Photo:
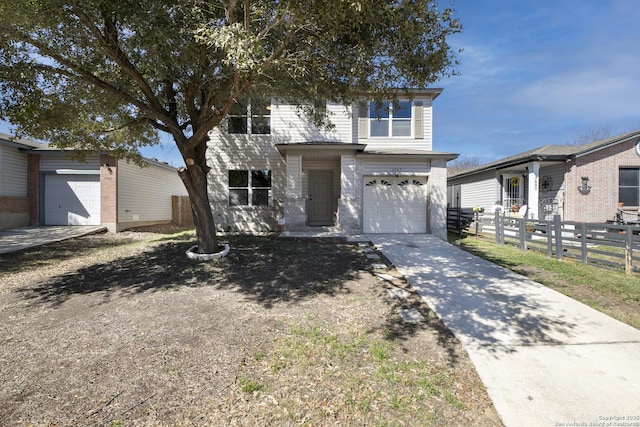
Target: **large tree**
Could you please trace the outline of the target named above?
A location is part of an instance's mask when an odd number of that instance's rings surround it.
[[[439,9],[435,0],[47,0],[0,0],[0,25],[3,37],[0,41],[0,118],[11,121],[18,135],[46,141],[57,147],[110,152],[117,157],[140,161],[138,148],[158,142],[158,132],[170,133],[187,166],[178,170],[189,194],[201,253],[217,252],[216,232],[207,193],[207,132],[219,125],[239,98],[249,92],[270,95],[310,106],[302,109],[320,125],[328,123],[322,109],[312,109],[320,99],[350,103],[364,92],[379,100],[396,97],[397,89],[424,88],[454,71],[456,59],[446,39],[461,28],[451,9]]]

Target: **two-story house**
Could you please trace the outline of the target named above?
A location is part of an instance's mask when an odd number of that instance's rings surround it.
[[[326,103],[327,112],[333,127],[329,130],[317,128],[299,112],[301,107],[281,102],[276,97],[267,102],[252,99],[238,103],[226,123],[211,131],[208,154],[211,167],[209,188],[214,217],[219,228],[238,231],[301,230],[316,226],[332,226],[349,233],[430,233],[446,239],[446,163],[458,155],[432,151],[432,103],[443,89],[414,90],[409,97],[398,102],[378,104],[364,100],[350,106],[336,103]]]

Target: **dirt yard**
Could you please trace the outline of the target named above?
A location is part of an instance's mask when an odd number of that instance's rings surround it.
[[[231,244],[229,257],[201,264],[187,259],[184,252],[195,241],[190,233],[169,234],[158,229],[90,236],[0,257],[0,425],[36,426],[277,425],[388,425],[497,426],[502,425],[473,367],[459,343],[413,292],[405,299],[392,298],[386,290],[393,286],[408,289],[395,270],[385,272],[395,277],[393,284],[374,276],[370,263],[359,246],[331,240],[286,240],[271,236],[225,236],[220,239]],[[428,321],[422,324],[404,324],[398,313],[399,308],[418,308]]]

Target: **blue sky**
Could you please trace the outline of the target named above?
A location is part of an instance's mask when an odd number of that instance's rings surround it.
[[[454,7],[463,25],[463,31],[449,40],[454,48],[463,50],[459,55],[459,75],[435,83],[433,87],[442,87],[445,91],[434,101],[434,126],[433,149],[473,157],[484,163],[544,145],[572,143],[582,135],[596,129],[609,128],[613,134],[640,129],[640,4],[634,0],[457,0]],[[168,144],[162,148],[147,149],[143,154],[179,166],[182,162],[176,148]],[[441,7],[447,7],[449,0],[441,0]]]
[[[462,32],[449,40],[453,47],[464,50],[459,55],[459,75],[438,82],[435,86],[444,88],[444,92],[434,101],[434,150],[452,152],[476,158],[484,163],[544,145],[573,143],[582,135],[595,129],[609,128],[613,135],[640,128],[640,4],[635,0],[458,0],[454,6],[463,26]]]
[[[464,49],[459,55],[459,75],[436,82],[433,86],[445,88],[443,93],[434,101],[434,126],[433,149],[473,157],[484,163],[544,145],[573,143],[581,135],[596,129],[609,128],[613,134],[640,129],[640,4],[634,0],[457,0],[454,7],[463,25],[463,31],[449,40],[454,49]],[[177,149],[164,135],[162,145],[142,150],[144,155],[178,166],[183,164]],[[449,0],[440,0],[441,7],[447,7]],[[1,126],[0,131],[8,132],[7,126]]]

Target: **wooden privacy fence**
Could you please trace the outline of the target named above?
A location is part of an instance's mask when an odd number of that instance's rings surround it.
[[[596,223],[581,223],[561,220],[560,216],[556,215],[553,220],[536,220],[513,217],[507,217],[496,214],[490,224],[486,224],[487,217],[484,217],[483,232],[490,232],[493,227],[495,234],[495,239],[497,244],[509,243],[518,245],[522,250],[530,249],[546,253],[550,257],[560,260],[566,257],[578,260],[583,263],[587,263],[616,268],[623,267],[628,276],[634,271],[640,271],[640,226]]]
[[[172,195],[172,223],[181,226],[190,227],[194,225],[193,220],[191,207],[190,200],[188,196],[180,196]]]

